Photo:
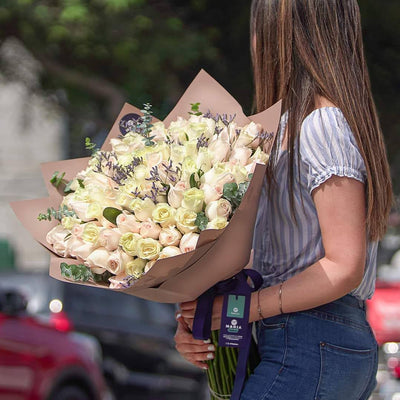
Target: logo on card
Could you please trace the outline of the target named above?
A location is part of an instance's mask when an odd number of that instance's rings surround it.
[[[139,114],[133,113],[128,113],[130,114],[126,114],[124,117],[123,116],[119,122],[119,128],[122,135],[125,135],[130,132],[135,130],[137,123],[137,121],[141,118]]]
[[[228,328],[228,332],[233,333],[238,333],[240,328],[238,325],[238,324],[237,320],[233,319],[233,321],[232,319]]]
[[[245,296],[229,295],[228,300],[227,313],[227,317],[239,318],[243,318],[244,314],[245,300]]]

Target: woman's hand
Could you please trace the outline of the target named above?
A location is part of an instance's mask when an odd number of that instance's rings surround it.
[[[180,312],[187,326],[192,330],[193,328],[193,323],[196,309],[197,305],[197,300],[189,302],[181,303],[180,305],[181,309]],[[221,318],[223,302],[223,296],[219,296],[215,298],[213,305],[212,315],[211,330],[216,330],[220,329],[221,322]]]
[[[202,341],[204,340],[197,340],[193,338],[191,331],[179,312],[176,316],[178,323],[177,330],[174,338],[176,343],[176,348],[181,355],[181,356],[194,365],[203,369],[208,369],[207,361],[214,359],[215,346],[211,344],[210,340]]]

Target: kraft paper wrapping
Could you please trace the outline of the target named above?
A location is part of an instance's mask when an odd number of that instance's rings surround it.
[[[226,228],[219,230],[202,230],[195,250],[187,253],[157,261],[150,270],[130,287],[125,289],[110,289],[107,285],[90,282],[72,282],[76,284],[101,287],[107,290],[114,290],[157,302],[173,303],[194,300],[209,288],[218,282],[233,276],[248,264],[252,245],[254,227],[261,189],[266,169],[265,165],[257,164],[252,180],[241,204],[236,211]],[[202,69],[164,121],[166,127],[179,116],[186,117],[191,103],[200,103],[200,111],[206,113],[236,115],[235,120],[241,127],[253,121],[261,124],[265,132],[276,134],[281,116],[281,102],[258,114],[249,117],[245,116],[239,103],[217,82]],[[79,171],[86,168],[89,158],[81,158],[41,164],[42,172],[50,197],[38,199],[14,202],[10,205],[22,223],[37,241],[51,252],[49,275],[57,280],[72,283],[61,276],[60,262],[77,263],[76,259],[59,257],[53,252],[51,247],[46,241],[46,233],[59,222],[38,221],[37,216],[49,207],[58,208],[63,197],[49,181],[55,171],[65,172],[65,180],[72,180]],[[103,145],[102,150],[110,150],[110,139],[120,135],[119,122],[124,115],[131,113],[142,115],[139,109],[129,104],[125,104],[122,109]]]

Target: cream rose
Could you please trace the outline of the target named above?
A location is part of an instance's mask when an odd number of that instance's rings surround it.
[[[194,232],[198,231],[198,227],[195,225],[195,221],[197,217],[197,214],[193,211],[192,211],[182,207],[177,210],[176,215],[177,228],[183,233],[187,233]]]
[[[153,259],[155,260],[152,260],[148,262],[147,263],[144,269],[144,273],[147,273],[154,265],[157,261],[158,260]]]
[[[91,268],[96,267],[107,269],[108,263],[108,261],[111,255],[111,253],[104,248],[97,248],[91,252],[84,263],[86,265]]]
[[[171,206],[175,208],[179,208],[181,205],[183,199],[183,195],[184,191],[188,189],[188,185],[183,181],[178,181],[175,186],[170,185],[170,188],[168,194],[168,202]]]
[[[56,243],[64,241],[65,238],[70,232],[61,225],[57,225],[48,232],[46,236],[46,240],[48,243],[52,245]]]
[[[117,275],[125,271],[127,263],[128,264],[131,260],[132,262],[132,257],[127,254],[123,251],[119,249],[111,253],[111,254],[108,260],[106,269],[110,272],[116,275]]]
[[[159,236],[161,231],[161,227],[150,219],[147,221],[142,222],[142,224],[140,228],[140,232],[139,232],[142,238],[147,238],[158,239]]]
[[[207,225],[207,229],[222,229],[226,227],[228,223],[227,219],[223,217],[217,217],[209,222]]]
[[[168,204],[166,203],[158,203],[154,209],[152,213],[152,219],[156,222],[158,223],[164,228],[175,224],[175,216],[176,210]]]
[[[159,255],[159,259],[163,259],[179,255],[180,254],[182,254],[182,252],[178,247],[174,246],[168,246],[163,248]]]
[[[101,231],[98,238],[98,244],[102,247],[106,248],[109,251],[113,251],[117,249],[119,245],[119,241],[121,236],[121,233],[119,229],[105,229],[101,230]]]
[[[122,248],[128,255],[135,256],[137,255],[137,243],[140,238],[141,240],[141,236],[139,234],[130,232],[126,232],[120,237],[119,244]]]
[[[205,197],[204,194],[203,190],[195,188],[190,188],[183,193],[183,198],[181,206],[196,213],[202,211]]]
[[[137,198],[131,202],[130,208],[133,210],[136,217],[139,221],[145,221],[149,218],[151,218],[153,210],[154,210],[155,206],[154,202],[149,198],[145,198],[144,200]]]
[[[116,219],[117,226],[121,232],[122,233],[132,232],[133,233],[139,233],[141,225],[141,222],[138,221],[135,216],[125,211],[123,213],[119,214],[117,218]]]
[[[239,135],[239,136],[234,146],[235,147],[250,147],[254,149],[259,145],[260,141],[259,136],[259,132],[261,131],[261,127],[260,125],[253,122],[250,123],[250,124],[243,128]]]
[[[205,212],[206,215],[209,220],[213,220],[218,217],[223,217],[227,219],[228,219],[232,211],[232,207],[229,201],[225,199],[218,199],[220,200],[210,202],[206,207]]]
[[[139,239],[137,243],[137,256],[140,258],[148,260],[152,260],[156,258],[159,254],[161,250],[161,245],[158,241],[151,238],[142,238],[144,239]]]
[[[238,164],[242,166],[246,166],[247,165],[252,153],[252,149],[245,147],[236,147],[232,152],[229,158],[229,162],[233,164]]]
[[[182,253],[186,253],[195,249],[199,238],[199,234],[195,233],[186,233],[182,238],[179,247],[182,252]]]
[[[177,246],[179,243],[182,236],[178,229],[177,229],[173,226],[168,226],[170,227],[163,228],[160,233],[159,238],[159,240],[162,246]]]
[[[146,260],[139,258],[135,258],[127,263],[125,267],[125,270],[127,274],[132,276],[136,279],[138,279],[143,275],[145,266],[146,266],[147,260]]]
[[[201,187],[204,193],[205,199],[204,199],[206,204],[208,204],[213,201],[215,201],[221,198],[223,194],[223,186],[219,185],[213,186],[209,184],[205,183]]]
[[[208,151],[213,154],[212,160],[213,158],[213,163],[225,161],[228,157],[228,155],[230,151],[230,143],[227,141],[220,139],[221,138],[217,138],[211,142],[208,147]]]

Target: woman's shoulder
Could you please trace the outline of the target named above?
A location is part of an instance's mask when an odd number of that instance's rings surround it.
[[[334,105],[324,105],[324,106],[316,108],[309,114],[304,119],[301,126],[300,135],[300,142],[320,141],[325,142],[327,141],[332,142],[345,139],[352,141],[354,141],[354,137],[350,127],[347,122],[341,109]]]

